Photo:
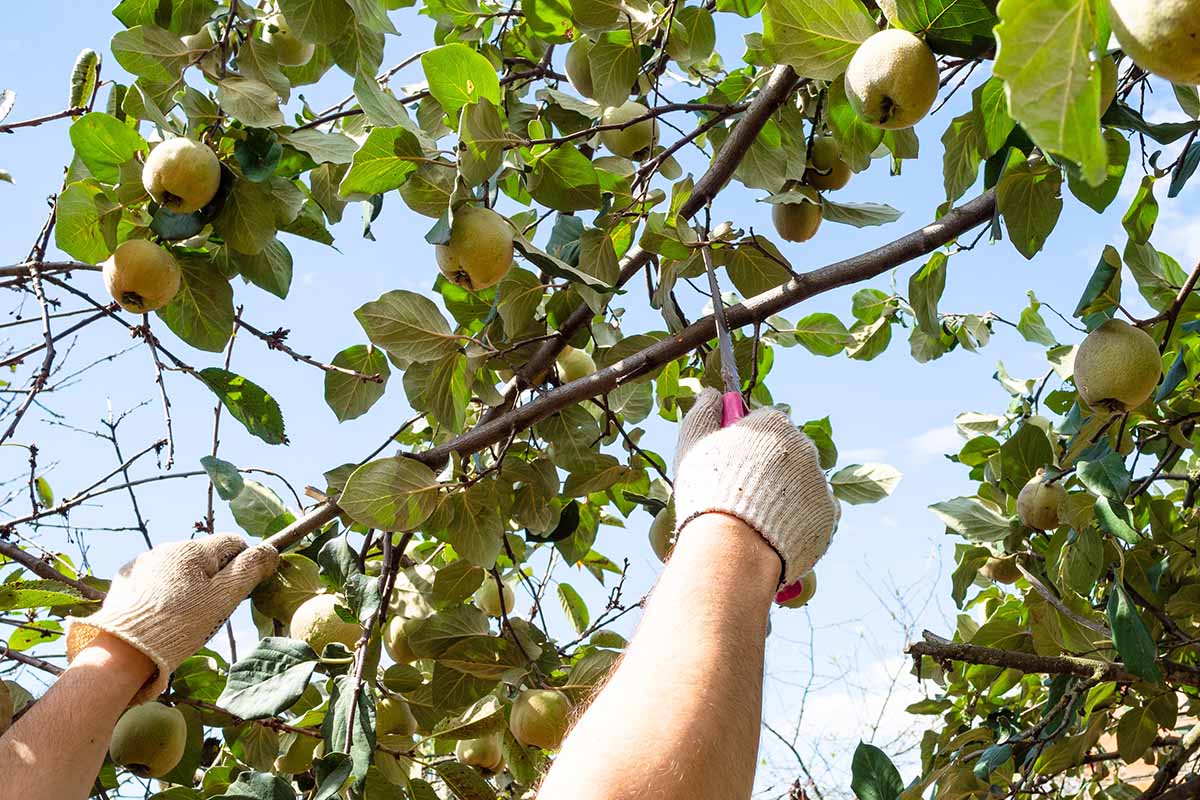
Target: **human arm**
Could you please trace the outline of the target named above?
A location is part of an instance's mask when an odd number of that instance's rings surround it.
[[[700,396],[682,426],[676,459],[675,503],[678,523],[675,547],[623,659],[567,737],[538,794],[539,800],[733,800],[750,797],[758,744],[767,613],[776,590],[808,571],[825,550],[839,515],[819,464],[815,447],[777,410],[759,410],[728,429],[721,429],[720,394],[709,389]]]
[[[114,725],[135,695],[157,669],[152,660],[122,640],[108,633],[102,633],[78,653],[69,667],[48,691],[0,739],[0,774],[3,778],[5,796],[25,800],[58,800],[87,797],[103,762]]]
[[[151,701],[162,692],[172,671],[204,644],[255,586],[275,569],[279,554],[266,544],[247,549],[240,536],[218,533],[195,540],[163,545],[146,552],[119,570],[100,609],[88,617],[70,619],[66,639],[70,666],[50,690],[0,738],[0,775],[4,776],[2,797],[26,800],[68,800],[86,797],[100,767],[115,723],[128,705]]]

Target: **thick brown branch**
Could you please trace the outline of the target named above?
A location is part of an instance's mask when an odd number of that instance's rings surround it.
[[[35,574],[45,579],[61,583],[74,589],[86,598],[96,600],[104,599],[105,593],[86,584],[65,575],[46,562],[21,549],[11,542],[0,538],[0,554],[24,566]]]

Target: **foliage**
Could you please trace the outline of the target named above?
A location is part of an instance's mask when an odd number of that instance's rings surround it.
[[[643,526],[671,500],[665,457],[638,445],[652,417],[678,422],[702,387],[721,385],[711,317],[687,324],[672,294],[677,282],[703,275],[702,246],[745,301],[729,310],[743,391],[754,406],[776,403],[767,385],[778,347],[871,361],[905,334],[917,363],[986,346],[997,318],[938,311],[951,270],[971,256],[959,236],[980,225],[1030,260],[1044,247],[1068,201],[1102,212],[1114,201],[1131,156],[1130,137],[1190,143],[1176,164],[1143,159],[1148,172],[1124,219],[1128,242],[1106,247],[1074,314],[1086,332],[1120,311],[1123,266],[1156,316],[1138,323],[1160,343],[1166,377],[1151,401],[1117,418],[1086,409],[1071,382],[1072,345],[1057,342],[1032,296],[1015,329],[1046,352],[1049,369],[1038,381],[999,376],[1010,398],[1003,414],[966,413],[957,420],[968,441],[956,455],[978,490],[931,506],[957,543],[953,597],[963,612],[950,641],[932,635],[912,648],[919,675],[937,685],[937,697],[910,710],[939,717],[922,741],[920,773],[904,780],[883,751],[865,744],[854,757],[852,789],[862,798],[1023,796],[1127,796],[1108,770],[1153,754],[1166,768],[1159,792],[1175,779],[1198,737],[1170,738],[1177,719],[1194,716],[1200,576],[1196,561],[1196,329],[1195,277],[1151,244],[1165,180],[1174,198],[1200,163],[1196,120],[1150,124],[1127,99],[1151,78],[1127,61],[1116,103],[1102,111],[1098,59],[1109,56],[1103,1],[734,0],[464,2],[372,0],[277,0],[294,36],[315,46],[307,64],[284,66],[265,32],[267,11],[236,0],[122,0],[112,12],[123,26],[106,51],[133,80],[111,79],[89,55],[72,78],[68,136],[74,152],[51,218],[27,261],[7,273],[36,296],[46,317],[44,357],[0,442],[10,441],[55,361],[47,291],[89,296],[60,277],[103,261],[122,240],[147,237],[169,249],[182,268],[184,288],[156,316],[133,320],[93,299],[97,319],[114,318],[153,353],[171,437],[164,369],[200,381],[249,436],[284,446],[286,421],[265,377],[240,376],[218,357],[239,330],[326,374],[325,399],[338,422],[373,413],[394,428],[379,401],[400,392],[417,415],[360,464],[330,464],[320,504],[298,509],[213,452],[200,465],[250,537],[280,536],[290,565],[253,599],[262,642],[232,665],[204,650],[182,665],[165,700],[187,711],[189,744],[162,797],[527,797],[548,757],[505,733],[512,702],[522,688],[556,688],[583,704],[625,645],[606,625],[624,613],[620,567],[604,554],[603,526]],[[942,134],[945,200],[939,225],[800,280],[776,242],[700,214],[719,191],[749,192],[772,204],[814,202],[815,191],[800,188],[812,136],[830,134],[854,171],[887,157],[894,173],[920,152],[915,131],[878,131],[856,116],[839,79],[858,45],[886,23],[921,35],[939,57],[947,96],[980,64],[995,63]],[[427,292],[398,289],[361,301],[362,341],[336,343],[327,363],[290,349],[286,330],[260,331],[240,317],[259,291],[286,299],[294,268],[286,235],[333,245],[331,229],[355,202],[363,208],[363,235],[386,213],[430,218]],[[9,638],[13,654],[59,642],[63,616],[93,608],[104,583],[43,560],[12,532],[88,501],[96,487],[58,500],[43,477],[30,476],[33,512],[9,521],[0,537],[0,610],[27,612],[28,630]],[[497,285],[473,294],[435,275],[431,246],[447,242],[454,213],[468,204],[496,207],[511,221],[518,263]],[[223,164],[217,197],[194,214],[174,214],[145,195],[139,167],[155,142],[187,135],[210,147]],[[551,551],[562,560],[556,593],[578,638],[554,642],[534,612],[489,619],[472,600],[483,581],[505,581],[541,602],[548,579],[535,580],[529,563]],[[285,636],[290,611],[322,588],[336,593],[343,618],[363,625],[365,646],[319,652]],[[791,322],[779,312],[815,293],[867,279],[924,255],[902,294],[862,288],[844,318],[817,312]],[[390,87],[382,53],[405,12],[436,22],[434,41],[400,67],[419,62],[425,82],[406,95]],[[1020,526],[1015,495],[1040,468],[1068,490],[1062,527],[1043,533]],[[852,464],[828,476],[844,503],[877,503],[893,491],[901,474],[885,464]],[[623,287],[645,269],[662,330],[632,331],[622,326]],[[604,152],[601,133],[654,120],[670,124],[637,162]],[[881,203],[851,205],[819,197],[824,222],[864,226],[894,223],[900,211]],[[488,775],[455,760],[455,742],[502,733],[505,767]],[[341,74],[353,81],[353,95],[321,112],[298,100],[303,87]],[[582,98],[556,70],[568,43],[586,39],[591,84]],[[715,31],[728,14],[764,20],[736,64]],[[562,386],[553,361],[567,344],[590,352],[600,371]],[[376,729],[381,698],[408,702],[416,737]],[[617,584],[613,603],[591,610],[562,573]],[[1015,554],[1023,578],[996,586],[979,571],[989,558]],[[828,418],[802,423],[831,471],[838,457]],[[711,159],[704,175],[684,175],[673,154],[693,145]],[[636,97],[649,112],[604,128],[604,110]],[[15,97],[0,94],[0,132],[53,121],[6,122]],[[1176,86],[1182,110],[1196,116],[1195,90]],[[169,352],[158,337],[169,331],[191,350]],[[75,263],[46,258],[49,236]],[[107,768],[100,782],[110,790],[127,777]],[[983,195],[955,207],[982,176]],[[1117,752],[1099,750],[1103,735],[1115,736]]]

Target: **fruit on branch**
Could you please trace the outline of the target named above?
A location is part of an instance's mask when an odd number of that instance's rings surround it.
[[[565,62],[565,72],[572,86],[582,95],[589,98],[593,96],[594,88],[588,56],[591,49],[591,44],[585,36],[581,36],[571,46],[568,50]]]
[[[294,34],[286,19],[278,12],[263,21],[263,39],[274,46],[278,64],[285,66],[302,66],[308,63],[315,53],[315,44],[305,41]]]
[[[1144,331],[1119,319],[1109,319],[1086,336],[1076,352],[1074,367],[1074,378],[1080,397],[1093,411],[1114,413],[1122,413],[1140,405],[1150,397],[1161,376],[1161,357],[1155,340]]]
[[[850,167],[840,156],[840,148],[832,136],[822,136],[814,139],[808,155],[808,166],[804,175],[804,181],[807,185],[819,190],[835,190],[843,188],[849,181],[852,174]]]
[[[277,757],[274,763],[274,767],[277,772],[288,774],[294,774],[306,772],[312,767],[314,752],[321,741],[318,737],[303,735],[298,735],[285,753]]]
[[[780,604],[788,608],[800,608],[806,605],[813,597],[817,590],[817,580],[815,571],[811,570],[801,577],[802,587],[800,594]]]
[[[1021,578],[1022,574],[1016,564],[1016,554],[1004,557],[990,557],[980,569],[980,573],[994,582],[1005,584],[1012,584]]]
[[[501,605],[501,593],[493,576],[489,574],[482,585],[476,592],[474,596],[475,604],[489,616],[494,617],[500,617],[504,614],[509,614],[513,612],[515,600],[515,595],[512,588],[506,584],[503,584],[503,609]]]
[[[187,739],[187,725],[184,716],[178,709],[154,702],[131,707],[121,717],[114,728],[109,748],[109,752],[114,762],[140,777],[151,778],[161,777],[171,771],[182,759]]]
[[[212,201],[219,188],[221,177],[221,165],[214,152],[202,143],[183,137],[178,137],[161,142],[152,149],[143,167],[142,180],[145,189],[157,203],[174,213],[188,214],[198,211]]]
[[[336,612],[337,598],[331,594],[321,594],[307,600],[298,607],[290,619],[289,634],[290,638],[304,640],[319,656],[327,645],[335,642],[344,645],[348,650],[353,650],[361,635],[361,627],[356,623],[344,621]]]
[[[869,124],[884,129],[903,129],[912,127],[925,117],[936,99],[939,86],[939,72],[934,54],[926,44],[911,33],[897,29],[888,29],[873,35],[860,45],[847,67],[844,81],[847,98],[858,115]]]
[[[550,750],[557,749],[565,736],[570,722],[571,702],[564,693],[551,689],[527,689],[522,691],[512,706],[509,723],[510,731],[517,740],[523,744]]]
[[[668,504],[655,515],[649,530],[649,540],[653,551],[661,562],[666,563],[674,543],[674,530],[676,519],[673,505]]]
[[[482,738],[461,740],[456,744],[455,751],[456,758],[462,763],[491,772],[498,772],[502,768],[504,761],[500,737],[497,733]]]
[[[1200,0],[1109,0],[1109,17],[1113,30],[1123,51],[1140,67],[1156,75],[1181,85],[1194,85],[1200,83]]]
[[[126,310],[133,313],[146,313],[160,308],[170,302],[178,291],[181,283],[182,273],[174,258],[166,249],[144,239],[132,239],[121,243],[103,265],[102,273],[105,284],[111,296]]]
[[[1022,523],[1029,528],[1042,531],[1053,530],[1059,526],[1063,506],[1066,500],[1066,491],[1060,482],[1045,483],[1044,470],[1039,468],[1036,473],[1018,493],[1017,504],[1018,515]]]
[[[1101,114],[1105,113],[1115,99],[1118,86],[1118,67],[1115,61],[1109,56],[1102,56],[1099,63],[1101,81],[1100,98],[1100,106]]]
[[[408,643],[408,637],[411,632],[422,620],[397,616],[393,616],[389,619],[384,631],[383,645],[388,655],[397,663],[409,663],[417,659],[416,655],[411,649]]]
[[[4,681],[0,681],[0,735],[11,725],[14,713],[14,702],[11,691]]]
[[[507,220],[499,214],[487,208],[465,206],[454,211],[449,243],[436,246],[436,256],[439,268],[446,278],[469,291],[478,291],[495,285],[510,271],[513,261],[513,240],[512,229]]]
[[[634,159],[658,142],[659,132],[657,119],[649,118],[633,121],[646,116],[650,111],[646,106],[635,101],[627,101],[619,106],[606,108],[602,114],[601,125],[622,125],[626,127],[600,131],[601,142],[613,153],[624,158]]]
[[[386,695],[379,700],[376,706],[376,722],[378,734],[395,734],[405,736],[411,736],[418,728],[417,722],[408,703],[402,698]]]
[[[775,203],[772,208],[772,219],[777,232],[784,240],[795,242],[806,242],[815,235],[822,222],[822,210],[820,202],[811,188],[808,192],[813,197],[812,201],[803,201],[796,203]]]
[[[575,381],[592,374],[596,371],[596,366],[591,355],[584,350],[566,345],[555,360],[560,379],[564,383]]]

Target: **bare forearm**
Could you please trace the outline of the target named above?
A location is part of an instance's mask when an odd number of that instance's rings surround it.
[[[114,725],[134,695],[155,669],[149,659],[119,640],[104,634],[80,653],[49,691],[0,738],[0,775],[4,776],[5,795],[24,800],[71,800],[87,797],[102,764]]]
[[[621,800],[650,797],[672,800],[733,800],[750,797],[759,736],[764,645],[768,613],[780,572],[780,561],[768,545],[740,520],[719,514],[707,514],[688,524],[651,598],[639,628],[621,664],[568,737],[539,794],[539,800]]]

